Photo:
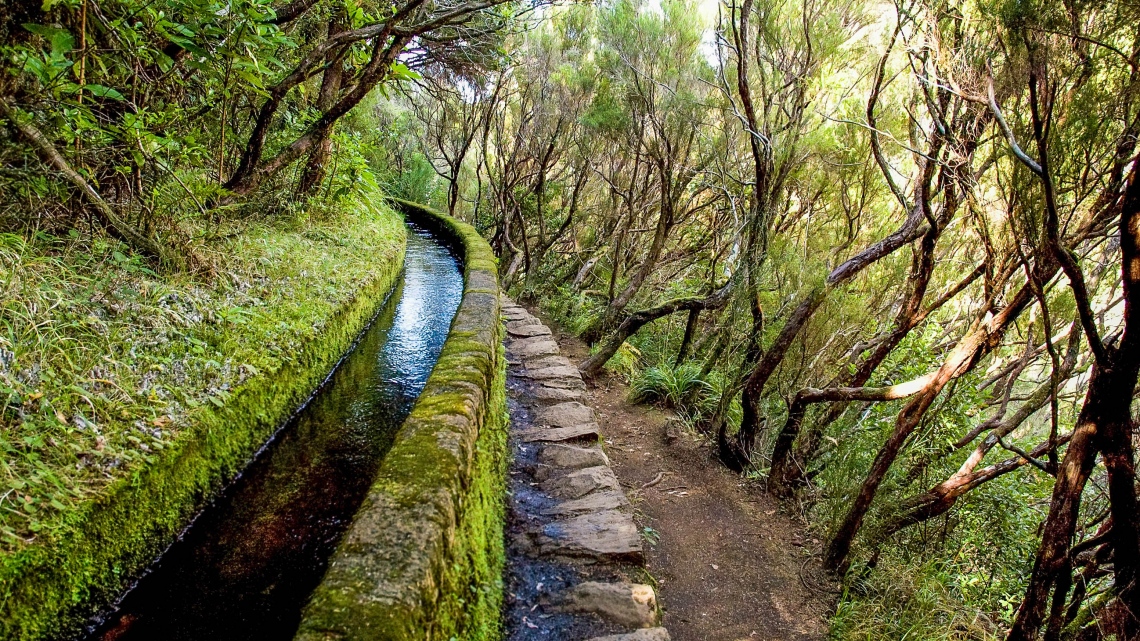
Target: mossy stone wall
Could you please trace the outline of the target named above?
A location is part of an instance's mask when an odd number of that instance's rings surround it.
[[[464,265],[465,283],[463,298],[440,356],[425,387],[380,468],[370,492],[333,557],[325,576],[306,609],[296,641],[356,640],[397,641],[489,641],[501,637],[500,615],[502,595],[503,534],[507,447],[505,371],[496,262],[490,248],[473,227],[418,204],[395,201],[409,219],[430,228],[455,248]]]
[[[393,237],[391,252],[376,254],[387,262],[375,270],[376,276],[333,315],[319,332],[277,370],[264,370],[233,391],[225,406],[197,413],[195,422],[180,434],[155,462],[112,484],[101,496],[84,507],[63,535],[38,542],[0,560],[0,640],[19,641],[65,637],[75,633],[95,605],[110,602],[173,541],[207,500],[239,472],[292,413],[312,394],[362,331],[396,281],[403,267],[403,234]]]

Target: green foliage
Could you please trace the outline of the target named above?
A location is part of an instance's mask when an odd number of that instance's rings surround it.
[[[61,526],[67,508],[99,494],[109,481],[156,459],[201,408],[224,406],[233,390],[261,372],[279,369],[305,335],[386,267],[375,252],[391,255],[387,244],[401,235],[390,213],[364,201],[345,201],[352,213],[289,229],[259,225],[225,244],[224,274],[209,284],[190,277],[162,278],[119,243],[102,238],[58,238],[40,232],[30,238],[8,233],[0,236],[0,286],[3,290],[0,377],[3,465],[9,509],[0,514],[0,543],[8,552]],[[373,265],[372,269],[347,269],[359,265]]]
[[[401,219],[376,201],[342,204],[350,210],[318,224],[260,225],[227,242],[226,279],[206,284],[188,275],[161,277],[108,240],[4,240],[21,252],[5,252],[0,277],[5,287],[0,383],[5,391],[3,410],[5,510],[0,518],[0,589],[3,593],[3,638],[29,639],[68,632],[91,603],[110,600],[171,541],[206,499],[237,471],[308,394],[351,343],[397,276],[404,239]]]
[[[676,367],[661,365],[646,368],[634,376],[630,383],[630,397],[635,402],[650,402],[659,403],[669,408],[686,409],[691,405],[699,405],[711,395],[712,387],[709,383],[701,378],[700,366],[695,363],[687,362]]]

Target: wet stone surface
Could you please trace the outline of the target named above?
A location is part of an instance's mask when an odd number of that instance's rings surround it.
[[[583,404],[585,385],[576,367],[563,357],[549,329],[526,310],[503,297],[503,314],[507,320],[508,400],[511,424],[510,445],[513,457],[510,469],[507,544],[507,570],[504,615],[508,641],[555,639],[562,641],[669,641],[668,631],[655,626],[659,616],[653,588],[638,583],[644,561],[643,539],[632,517],[630,504],[599,443],[605,427],[598,424],[592,407]]]

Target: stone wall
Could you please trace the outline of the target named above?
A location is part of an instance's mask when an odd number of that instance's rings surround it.
[[[476,641],[499,639],[502,584],[504,501],[506,469],[506,434],[505,367],[496,262],[489,246],[471,226],[415,203],[394,201],[410,220],[434,230],[444,242],[450,243],[465,268],[464,295],[438,361],[424,389],[379,470],[369,494],[331,560],[325,576],[305,610],[297,641],[354,640]]]

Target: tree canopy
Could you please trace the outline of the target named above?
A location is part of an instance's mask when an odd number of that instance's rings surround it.
[[[498,253],[503,287],[542,306],[594,346],[582,372],[619,371],[649,400],[668,406],[703,435],[726,467],[764,480],[767,490],[794,505],[827,540],[824,562],[847,582],[832,628],[841,636],[1036,639],[1140,639],[1140,510],[1137,505],[1135,399],[1140,360],[1140,186],[1137,161],[1140,116],[1140,6],[1120,1],[1078,3],[1052,0],[801,0],[618,0],[550,5],[512,0],[410,0],[394,3],[245,0],[48,0],[41,9],[19,6],[4,17],[0,115],[13,137],[0,144],[1,215],[8,226],[73,226],[82,212],[159,264],[194,269],[201,244],[248,218],[364,186],[437,205],[477,225]]]

